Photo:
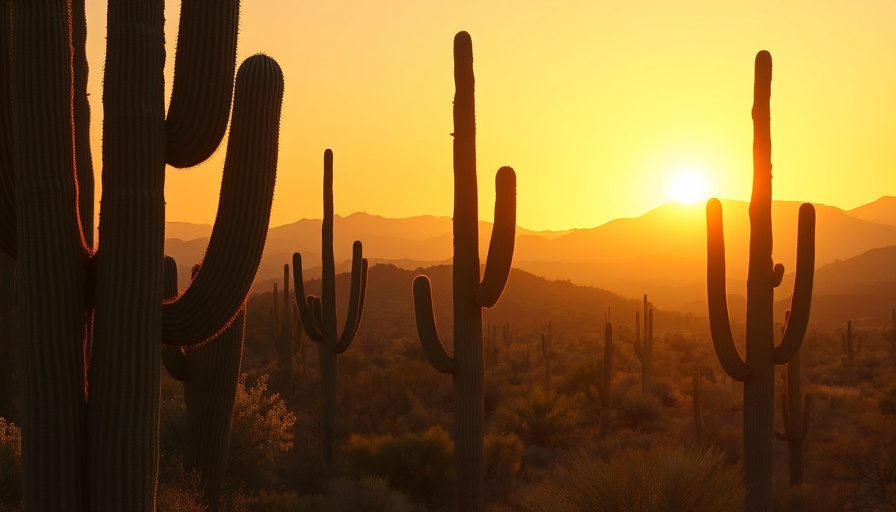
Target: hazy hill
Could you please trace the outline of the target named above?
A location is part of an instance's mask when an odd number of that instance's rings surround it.
[[[636,218],[618,219],[598,227],[560,232],[534,232],[519,228],[513,266],[541,276],[600,287],[628,297],[637,297],[647,292],[660,307],[703,314],[702,308],[694,308],[705,298],[705,213],[703,205],[687,206],[669,203]],[[401,268],[410,269],[450,262],[453,236],[451,218],[422,216],[405,219],[390,219],[357,212],[347,217],[335,217],[334,250],[341,269],[346,269],[353,240],[362,239],[366,258],[376,262],[390,262]],[[856,216],[857,209],[849,213],[834,207],[817,205],[816,263],[818,267],[864,253],[870,249],[896,245],[896,226],[867,221]],[[298,251],[304,255],[306,278],[319,276],[320,220],[303,219],[295,223],[271,229],[258,279],[263,291],[269,288],[270,282],[282,275],[282,265],[291,261],[292,253]],[[749,238],[748,202],[725,200],[723,206],[730,293],[744,294]],[[775,261],[784,263],[788,272],[794,269],[798,202],[773,202]],[[185,268],[202,257],[207,241],[202,238],[188,241],[170,239],[165,249]],[[492,225],[480,222],[480,246],[485,252]],[[887,197],[869,205],[868,213],[885,207]],[[779,291],[779,300],[790,293],[783,286]],[[176,232],[185,232],[184,226],[177,226]]]
[[[849,215],[865,221],[888,225],[896,225],[896,197],[890,196],[885,196],[873,202],[847,211]]]

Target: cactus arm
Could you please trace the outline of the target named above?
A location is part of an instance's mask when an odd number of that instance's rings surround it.
[[[86,55],[86,19],[85,0],[74,0],[72,4],[72,28],[73,100],[75,167],[78,190],[79,215],[81,231],[85,246],[89,248],[93,247],[94,223],[94,175],[90,145],[90,109],[87,95],[88,73],[88,63]]]
[[[313,324],[318,331],[322,332],[323,320],[323,310],[321,298],[311,295],[307,297],[307,303],[312,315]]]
[[[301,322],[302,326],[309,338],[318,343],[322,342],[323,338],[319,326],[315,323],[312,312],[312,301],[308,300],[310,297],[305,294],[302,260],[301,253],[293,253],[293,276],[296,299],[296,304]]]
[[[363,304],[366,294],[367,260],[362,257],[362,245],[360,241],[355,241],[353,245],[353,251],[350,294],[348,312],[342,334],[339,339],[334,348],[335,352],[338,354],[344,353],[350,346],[355,336],[360,325],[361,316],[363,309]]]
[[[181,11],[177,42],[171,98],[165,124],[167,139],[167,163],[179,168],[194,166],[206,160],[218,147],[224,135],[230,111],[236,55],[239,2],[235,0],[186,0],[181,3]]]
[[[189,287],[178,300],[165,305],[163,339],[168,343],[182,346],[199,343],[214,336],[226,326],[243,306],[260,262],[269,222],[277,164],[279,123],[283,89],[283,76],[276,62],[265,56],[252,56],[243,63],[237,75],[232,124],[225,162],[218,213],[202,267]]]
[[[432,305],[431,286],[429,278],[423,275],[418,275],[413,281],[413,290],[417,331],[423,348],[427,355],[430,362],[435,368],[444,373],[455,374],[457,370],[457,362],[445,353],[444,346],[439,337]]]
[[[502,293],[510,273],[515,240],[516,204],[516,175],[511,167],[501,167],[496,175],[496,196],[494,222],[483,279],[478,288],[476,298],[477,304],[483,307],[489,308],[495,305]]]
[[[707,256],[707,281],[709,313],[711,336],[716,353],[723,368],[734,380],[745,381],[751,378],[752,370],[739,355],[735,346],[728,313],[726,286],[725,255],[721,203],[716,199],[710,199],[707,203],[706,209],[707,213],[708,251]]]
[[[782,282],[785,270],[782,264],[778,263],[773,267],[772,278],[772,284],[775,288],[779,286]]]
[[[798,225],[797,263],[794,290],[790,308],[791,313],[784,332],[781,343],[774,350],[774,364],[784,364],[794,357],[803,341],[808,325],[813,284],[815,256],[815,211],[813,206],[807,203],[800,205]]]

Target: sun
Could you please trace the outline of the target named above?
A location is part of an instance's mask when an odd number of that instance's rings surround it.
[[[705,175],[697,169],[687,168],[675,172],[669,179],[667,185],[667,191],[668,195],[671,200],[679,203],[688,205],[693,204],[708,198],[708,184]]]

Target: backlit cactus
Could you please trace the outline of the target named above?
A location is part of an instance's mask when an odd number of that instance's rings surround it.
[[[546,392],[551,390],[551,381],[552,371],[551,367],[552,357],[552,325],[549,321],[547,338],[544,333],[541,333],[541,346],[544,363],[545,375],[545,381],[544,388]]]
[[[810,429],[810,422],[812,413],[813,397],[810,392],[805,395],[805,406],[803,406],[803,399],[801,383],[800,358],[799,350],[787,364],[786,377],[786,389],[780,396],[783,430],[776,430],[775,435],[777,439],[787,442],[789,459],[789,477],[791,486],[796,486],[803,483],[803,442]],[[786,329],[787,319],[785,325],[782,329]]]
[[[368,269],[368,260],[362,257],[362,245],[360,241],[354,241],[348,312],[341,336],[337,333],[335,268],[333,242],[333,153],[329,149],[324,152],[324,213],[322,223],[322,285],[320,298],[305,294],[301,254],[293,254],[293,271],[296,300],[303,328],[310,339],[320,344],[319,351],[321,395],[321,435],[322,459],[325,466],[329,466],[333,460],[335,448],[336,393],[338,368],[337,355],[346,351],[351,344],[360,325],[366,293]]]
[[[852,321],[848,319],[846,330],[842,335],[842,350],[847,357],[848,364],[852,365],[855,355],[862,349],[862,338],[855,335],[852,326]]]
[[[747,490],[745,511],[772,511],[772,478],[774,431],[774,365],[790,362],[800,348],[808,323],[813,281],[815,250],[815,212],[812,204],[802,204],[799,211],[796,278],[787,327],[780,344],[775,346],[773,309],[774,303],[774,288],[780,284],[784,273],[784,265],[772,263],[772,212],[770,112],[769,106],[772,66],[770,53],[763,51],[756,55],[753,111],[754,133],[753,159],[754,163],[753,190],[749,213],[751,226],[747,288],[746,337],[746,359],[741,359],[734,342],[728,315],[724,244],[721,204],[716,198],[707,202],[707,236],[708,240],[707,283],[710,326],[714,348],[722,366],[731,377],[744,383],[744,466]]]
[[[653,336],[653,324],[654,314],[653,309],[648,302],[646,293],[643,296],[643,327],[644,337],[642,343],[641,336],[641,321],[639,313],[637,309],[635,314],[636,324],[636,337],[634,343],[634,350],[636,355],[641,363],[641,375],[642,393],[646,395],[650,393],[651,388],[652,368]]]
[[[276,281],[273,286],[273,306],[271,312],[271,318],[274,342],[277,355],[277,362],[280,374],[280,382],[286,396],[292,397],[294,387],[295,357],[299,347],[301,326],[299,325],[297,309],[290,292],[289,265],[284,263],[283,274],[283,289],[280,293]]]
[[[610,314],[608,309],[605,319],[604,342],[604,353],[603,358],[598,367],[598,381],[597,385],[600,407],[600,435],[604,436],[610,433],[612,426],[611,420],[612,398],[612,380],[613,376],[615,347],[613,341],[613,327],[610,318]]]
[[[279,66],[267,56],[247,58],[234,79],[238,10],[236,1],[185,0],[182,6],[171,101],[166,116],[164,1],[109,2],[103,89],[102,200],[99,247],[93,248],[92,179],[89,148],[84,0],[69,2],[40,1],[5,4],[0,16],[3,75],[0,103],[11,114],[0,121],[0,186],[0,248],[17,260],[23,416],[22,450],[25,509],[32,510],[154,510],[158,453],[159,378],[162,340],[182,346],[203,342],[228,325],[242,306],[257,269],[267,232],[277,162],[279,121],[283,82]],[[178,300],[162,305],[166,165],[189,166],[203,162],[219,146],[234,102],[217,218],[200,274]],[[45,299],[48,288],[54,290],[52,302]]]
[[[516,196],[516,175],[511,167],[502,167],[496,174],[496,197],[494,223],[484,275],[481,281],[478,236],[478,208],[475,140],[475,115],[472,43],[468,32],[459,32],[454,39],[454,72],[456,91],[454,101],[454,239],[453,264],[454,357],[448,356],[437,330],[433,311],[430,279],[422,275],[416,276],[413,286],[417,331],[423,347],[432,365],[438,370],[453,375],[453,396],[454,418],[453,430],[456,483],[456,510],[466,512],[482,511],[484,492],[483,425],[484,419],[482,308],[492,307],[502,294],[510,272],[515,238]]]

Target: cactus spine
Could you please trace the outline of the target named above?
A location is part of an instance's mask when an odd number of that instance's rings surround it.
[[[846,331],[842,335],[842,349],[847,358],[848,364],[852,365],[855,355],[861,350],[862,344],[862,339],[858,336],[854,336],[851,320],[848,320]]]
[[[301,253],[293,253],[294,282],[298,308],[303,328],[310,339],[320,344],[319,352],[321,394],[321,438],[322,460],[326,468],[333,462],[335,446],[336,394],[337,380],[337,355],[345,352],[351,344],[360,326],[367,286],[368,260],[362,257],[362,245],[360,241],[354,241],[348,313],[341,336],[337,332],[335,266],[333,243],[334,204],[333,199],[333,153],[328,148],[324,154],[323,196],[324,212],[322,223],[322,285],[320,298],[305,294]]]
[[[260,55],[247,60],[234,78],[238,8],[236,2],[183,2],[171,102],[166,117],[164,91],[164,2],[147,0],[137,5],[112,2],[108,9],[106,62],[103,83],[103,192],[100,225],[103,237],[95,252],[92,241],[92,171],[89,154],[85,47],[86,20],[83,0],[68,2],[34,1],[2,9],[0,24],[9,36],[0,38],[2,60],[9,58],[0,104],[11,105],[12,116],[4,119],[4,148],[17,148],[0,171],[0,247],[16,259],[19,289],[23,426],[24,505],[27,510],[154,510],[158,452],[159,378],[162,340],[180,345],[199,343],[221,330],[240,309],[254,277],[266,237],[276,169],[282,76],[276,62]],[[218,214],[200,275],[180,298],[163,306],[164,186],[165,165],[191,166],[206,160],[223,139],[233,100],[233,112]],[[44,293],[52,287],[55,300],[48,302]]]
[[[611,426],[612,386],[613,363],[615,348],[613,342],[613,333],[612,324],[610,320],[610,314],[608,309],[605,320],[604,345],[604,356],[601,364],[598,368],[599,372],[599,377],[598,388],[601,414],[600,415],[600,428],[601,436],[605,436],[610,432]]]
[[[240,370],[244,336],[245,306],[238,311],[231,323],[211,339],[194,347],[163,346],[163,362],[170,375],[183,383],[187,422],[186,445],[184,464],[187,470],[196,469],[200,475],[200,484],[209,512],[216,512],[219,508],[229,451],[232,414]],[[164,294],[167,301],[177,297],[177,268],[173,258],[166,257]],[[196,265],[192,273],[194,278],[200,267]]]
[[[439,337],[433,312],[430,280],[422,275],[416,277],[413,284],[416,322],[419,337],[431,363],[437,369],[453,376],[454,416],[453,435],[455,447],[456,489],[456,511],[477,512],[482,510],[484,494],[483,424],[484,418],[482,324],[482,308],[492,307],[500,297],[509,275],[514,247],[516,204],[516,178],[513,169],[503,166],[496,175],[496,198],[494,223],[484,276],[480,283],[480,266],[478,240],[478,213],[475,138],[474,84],[472,46],[469,34],[460,31],[454,38],[454,71],[456,90],[454,102],[454,243],[453,266],[454,358],[448,356]]]
[[[772,511],[772,469],[774,430],[774,366],[790,361],[799,349],[806,331],[809,316],[814,270],[814,236],[815,213],[812,204],[802,204],[799,212],[796,280],[791,305],[791,315],[780,345],[776,347],[773,316],[774,288],[780,284],[784,273],[784,265],[772,263],[771,194],[771,147],[769,106],[772,64],[770,53],[763,51],[756,55],[753,111],[754,131],[754,174],[750,213],[751,231],[747,291],[746,337],[746,360],[741,359],[735,346],[728,315],[721,203],[716,198],[707,202],[708,263],[707,282],[710,327],[714,347],[721,365],[732,378],[744,382],[744,464],[747,492],[745,503],[745,511]]]
[[[650,393],[651,389],[652,365],[653,335],[653,311],[648,302],[646,293],[643,296],[643,326],[644,338],[642,344],[641,337],[641,322],[639,313],[636,309],[636,336],[634,344],[634,348],[636,355],[641,363],[641,375],[642,393],[646,395]]]

